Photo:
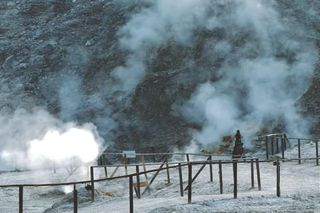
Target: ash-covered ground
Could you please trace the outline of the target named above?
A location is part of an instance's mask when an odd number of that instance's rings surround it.
[[[238,199],[233,199],[233,171],[232,164],[224,164],[222,168],[223,174],[223,195],[220,194],[218,168],[218,164],[213,164],[213,182],[210,182],[209,166],[205,167],[192,185],[192,203],[187,205],[187,190],[184,197],[180,197],[179,172],[177,168],[170,170],[170,184],[167,183],[167,175],[166,170],[161,171],[150,187],[150,193],[145,193],[140,200],[134,194],[134,212],[166,213],[203,212],[276,212],[304,213],[319,212],[320,184],[319,179],[320,175],[319,166],[313,161],[291,162],[281,162],[281,198],[276,197],[276,168],[272,162],[260,163],[261,184],[262,190],[258,190],[255,169],[255,188],[251,188],[251,170],[250,163],[238,164]],[[129,211],[129,204],[128,177],[116,180],[95,183],[96,193],[94,202],[91,201],[91,192],[86,190],[82,184],[77,185],[79,207],[78,212],[89,213],[96,213],[105,212],[120,213]],[[53,187],[24,187],[24,212],[32,212],[60,213],[73,211],[73,185],[68,188],[60,186]],[[72,175],[64,168],[57,168],[55,173],[52,169],[33,171],[2,173],[0,177],[1,184],[43,183],[55,183],[63,181],[73,181],[89,179],[89,172],[87,167],[77,169]],[[18,188],[0,188],[0,212],[11,213],[18,211]],[[301,149],[302,157],[306,158],[315,157],[315,143],[302,143]],[[286,158],[297,158],[297,146],[285,151]],[[95,178],[105,178],[105,173],[103,168],[95,168]],[[183,167],[183,185],[187,185],[188,168]],[[114,176],[124,175],[124,168],[120,168]],[[193,175],[200,169],[200,165],[193,165]],[[194,157],[190,160],[205,160],[206,157]],[[116,167],[108,167],[109,175],[113,172]],[[135,166],[129,166],[129,172],[135,172]],[[140,181],[145,181],[145,175],[140,175]],[[147,165],[147,170],[158,167]],[[149,182],[154,173],[148,173]]]

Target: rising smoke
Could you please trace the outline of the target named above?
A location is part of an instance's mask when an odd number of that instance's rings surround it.
[[[60,162],[75,156],[85,162],[93,158],[102,142],[94,125],[79,125],[72,122],[80,120],[90,111],[97,112],[95,116],[87,116],[98,126],[99,134],[106,138],[110,132],[118,126],[113,117],[115,113],[105,100],[114,99],[120,100],[116,108],[122,104],[122,100],[133,94],[137,85],[141,82],[148,71],[148,61],[152,52],[171,42],[187,48],[193,46],[200,32],[212,34],[211,38],[205,40],[205,49],[199,54],[218,65],[207,69],[194,69],[193,75],[214,76],[215,81],[200,82],[190,99],[180,109],[184,118],[201,126],[201,130],[194,132],[193,137],[203,145],[218,143],[223,135],[229,135],[239,128],[246,137],[247,141],[258,132],[260,128],[282,124],[289,134],[300,135],[308,133],[309,121],[300,115],[296,103],[309,84],[318,54],[312,41],[300,34],[303,32],[312,33],[304,28],[277,4],[282,1],[244,0],[120,0],[114,0],[115,5],[142,5],[138,12],[129,16],[127,21],[117,33],[119,46],[127,54],[124,65],[115,68],[111,73],[112,80],[101,83],[100,79],[95,79],[99,84],[96,91],[84,92],[84,74],[91,55],[84,47],[70,47],[67,51],[68,68],[59,71],[41,80],[39,86],[43,96],[48,100],[59,103],[59,119],[44,110],[36,107],[42,105],[17,94],[23,93],[23,87],[19,81],[15,82],[11,79],[0,78],[0,99],[1,105],[14,105],[15,109],[9,113],[1,109],[0,117],[1,155],[1,167],[39,167],[49,161]],[[317,24],[313,10],[306,10],[307,5],[297,0],[292,2],[309,12],[313,22]],[[63,156],[52,154],[51,150],[65,150],[81,144],[81,149],[72,149]],[[89,157],[82,152],[84,146],[94,154]],[[2,67],[8,67],[14,57],[8,57]],[[18,103],[13,103],[9,97],[15,97]],[[10,81],[14,83],[8,85],[2,81]]]
[[[185,103],[181,110],[185,118],[202,126],[201,130],[194,133],[193,138],[205,146],[214,143],[218,143],[223,136],[231,134],[238,129],[242,130],[248,142],[262,127],[269,127],[273,128],[278,125],[283,125],[282,129],[292,135],[308,135],[310,121],[299,114],[296,103],[307,88],[313,72],[318,53],[313,42],[301,36],[301,31],[307,31],[300,24],[294,21],[280,9],[277,1],[249,0],[230,1],[226,0],[217,0],[213,1],[183,0],[179,1],[163,0],[161,1],[150,1],[149,6],[133,16],[119,32],[121,47],[130,53],[125,66],[117,68],[112,74],[120,81],[123,90],[132,91],[146,73],[146,56],[152,48],[157,48],[169,41],[173,41],[183,46],[192,46],[196,33],[201,31],[214,32],[221,36],[206,42],[206,47],[203,53],[208,60],[217,61],[220,65],[209,70],[219,80],[199,85],[189,101]],[[202,75],[200,71],[194,69],[194,75]]]
[[[43,109],[35,108],[34,110],[28,111],[21,109],[16,110],[12,115],[0,115],[0,123],[2,127],[0,130],[0,135],[2,139],[1,144],[0,161],[1,169],[29,169],[50,168],[54,165],[58,167],[66,167],[70,166],[71,161],[79,166],[91,162],[95,160],[101,150],[103,141],[99,136],[94,125],[90,124],[86,124],[79,126],[71,122],[65,123],[53,116]]]
[[[213,44],[209,44],[211,48],[207,50],[213,61],[218,56],[223,61],[221,67],[215,70],[220,80],[213,82],[209,82],[199,86],[189,101],[184,105],[183,110],[185,117],[201,125],[202,129],[194,134],[194,138],[205,146],[220,142],[222,137],[233,133],[238,129],[242,130],[248,142],[263,128],[268,127],[270,132],[276,125],[281,124],[285,127],[282,129],[291,135],[307,135],[310,121],[299,114],[299,110],[296,106],[297,101],[308,87],[318,54],[313,43],[295,35],[297,31],[302,30],[302,26],[294,25],[281,17],[274,7],[275,1],[242,1],[230,2],[224,10],[210,18],[212,24],[208,26],[211,31],[217,29],[224,32],[224,37],[219,41]]]
[[[146,58],[149,52],[153,49],[159,48],[161,46],[172,40],[182,45],[191,46],[194,35],[196,29],[201,29],[206,25],[209,12],[210,1],[208,0],[197,1],[193,0],[182,0],[178,1],[164,0],[159,1],[147,1],[150,3],[149,7],[143,9],[137,14],[133,15],[129,21],[118,31],[120,47],[129,53],[128,54],[125,66],[118,67],[113,72],[113,76],[119,83],[116,88],[122,91],[127,91],[129,94],[133,92],[138,83],[142,80],[146,72]]]

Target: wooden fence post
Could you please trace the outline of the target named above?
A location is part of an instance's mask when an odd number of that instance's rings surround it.
[[[271,140],[271,154],[273,157],[274,153],[274,138],[272,135]]]
[[[188,162],[190,162],[190,159],[189,154],[186,154],[187,163]]]
[[[182,172],[181,163],[178,164],[179,168],[178,166],[179,170],[179,175],[180,189],[180,194],[182,198],[184,195],[183,185],[183,181]]]
[[[298,163],[301,164],[301,148],[300,139],[298,139],[298,160],[299,158]]]
[[[144,155],[141,155],[141,160],[143,165],[143,169],[145,173],[147,171],[145,162],[145,158]],[[146,179],[147,181],[148,179],[147,173],[144,174]]]
[[[235,159],[233,162],[233,174],[234,190],[234,199],[238,198],[237,197],[237,162]]]
[[[166,163],[167,179],[167,183],[170,184],[170,175],[169,170],[168,159]]]
[[[23,186],[19,186],[19,213],[23,213]]]
[[[124,163],[125,175],[129,174],[128,173],[128,169],[127,165],[128,163],[128,159],[126,155],[127,154],[122,155],[124,156],[123,159],[124,157],[123,161]]]
[[[287,149],[287,142],[288,140],[285,133],[283,136],[284,142],[284,147],[286,151]],[[289,145],[289,144],[288,143],[288,145]]]
[[[107,166],[105,164],[104,169],[105,173],[105,177],[108,178]]]
[[[284,159],[284,139],[285,138],[281,137],[281,149],[282,155],[282,159]]]
[[[107,168],[106,163],[107,165],[106,159],[104,154],[102,154],[101,158],[102,156],[102,161],[104,166],[105,176],[107,179],[108,175]]]
[[[128,212],[133,213],[133,177],[131,174],[129,177],[129,207],[130,211]]]
[[[318,141],[316,141],[316,165],[319,166],[319,156],[318,145]]]
[[[74,206],[74,213],[77,213],[78,211],[78,200],[77,193],[76,184],[74,184],[73,196]]]
[[[223,183],[222,168],[222,163],[220,159],[219,162],[219,175],[220,189],[220,194],[223,194]]]
[[[95,191],[94,184],[94,167],[92,166],[90,167],[90,171],[91,185],[91,191],[92,189],[91,194],[91,201],[94,202],[94,195]]]
[[[277,186],[276,184],[277,192],[277,196],[280,197],[280,163],[278,159],[276,162],[277,177]]]
[[[137,191],[137,196],[140,200],[141,195],[140,194],[140,180],[139,169],[139,165],[136,165],[136,175],[137,173],[136,178],[137,184],[136,185],[137,189],[136,193]]]
[[[192,179],[192,184],[198,176],[202,171],[207,164],[207,162],[203,163],[203,164],[195,175]],[[189,186],[189,185],[184,189],[187,190]],[[206,161],[208,161],[210,157],[208,157]]]
[[[251,160],[251,185],[253,189],[254,187],[254,162],[252,158]]]
[[[266,159],[268,160],[269,159],[269,155],[268,144],[268,138],[266,135],[265,139],[266,153]]]
[[[257,176],[258,190],[261,191],[261,183],[260,174],[259,161],[260,160],[256,159],[256,166],[257,172]]]
[[[190,163],[188,163],[188,186],[189,184],[188,191],[188,202],[190,205],[192,198],[192,164]]]
[[[156,161],[155,148],[153,147],[151,147],[153,155],[152,154],[153,158],[153,162],[157,162]]]
[[[276,137],[276,153],[279,153],[279,139],[280,138]]]
[[[211,154],[209,159],[210,161],[209,165],[210,173],[210,182],[213,182],[213,177],[212,164],[212,157]]]

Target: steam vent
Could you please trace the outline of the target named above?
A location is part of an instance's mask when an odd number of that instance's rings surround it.
[[[73,181],[80,180],[72,175],[81,170],[74,165],[96,166],[125,163],[162,162],[164,167],[169,160],[163,156],[149,156],[133,159],[127,156],[140,156],[139,153],[195,153],[206,157],[201,160],[212,160],[212,155],[227,156],[229,160],[241,161],[246,158],[254,161],[261,157],[274,161],[293,148],[298,153],[298,139],[310,139],[311,158],[315,157],[317,140],[320,136],[320,1],[316,0],[0,0],[0,187],[2,171],[31,171],[49,166],[58,174],[61,167],[68,165],[68,174]],[[72,192],[77,192],[79,204],[88,198],[83,194],[96,189],[88,181],[86,189],[75,191],[78,186],[37,196],[51,196],[68,195],[71,201]],[[148,209],[140,212],[195,212],[197,208],[157,210]],[[107,195],[101,192],[99,196],[127,196],[129,192],[120,190]],[[63,212],[74,208],[62,209],[44,210],[44,212]],[[90,171],[85,170],[80,177],[89,178]],[[184,155],[173,159],[186,163]],[[241,137],[235,138],[237,130],[241,131]],[[0,200],[5,196],[0,188]],[[286,212],[295,212],[289,206]],[[140,188],[134,180],[136,191]],[[276,140],[280,145],[276,152]],[[295,144],[289,144],[292,137]],[[0,213],[10,211],[0,209]],[[148,190],[149,182],[144,185]],[[116,154],[122,154],[123,160]],[[11,210],[17,213],[18,208]],[[114,172],[109,171],[108,177]]]
[[[194,138],[203,146],[221,142],[224,136],[231,135],[237,129],[241,129],[248,139],[266,127],[271,133],[276,127],[296,135],[300,133],[318,135],[318,77],[319,67],[318,62],[319,32],[318,3],[310,2],[279,0],[268,3],[263,1],[236,3],[232,1],[210,1],[183,3],[188,1],[173,3],[165,0],[154,3],[146,1],[107,0],[103,1],[69,0],[56,1],[26,0],[17,1],[1,0],[0,53],[1,75],[0,106],[3,125],[7,125],[7,119],[24,135],[28,125],[12,120],[23,116],[26,123],[41,111],[63,123],[71,122],[77,125],[92,123],[107,148],[114,150],[130,149],[147,150],[152,146],[161,152],[184,147]],[[6,136],[1,146],[11,143],[13,133],[2,129],[2,134]],[[44,118],[46,124],[39,124],[44,130],[54,125]]]

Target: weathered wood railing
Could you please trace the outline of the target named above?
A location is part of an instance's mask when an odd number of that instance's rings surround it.
[[[258,190],[261,190],[260,168],[259,163],[274,162],[273,160],[261,160],[253,158],[249,159],[214,160],[212,160],[210,156],[207,160],[201,161],[190,161],[172,162],[165,161],[160,164],[152,163],[152,165],[166,165],[166,167],[162,167],[145,171],[140,171],[137,168],[135,173],[128,174],[114,177],[110,177],[95,179],[94,174],[95,168],[106,166],[90,166],[90,180],[70,182],[58,183],[34,184],[22,184],[4,185],[0,185],[0,188],[14,187],[19,189],[19,213],[23,213],[23,189],[27,187],[60,186],[73,185],[73,204],[75,213],[78,211],[77,186],[84,184],[91,184],[91,196],[92,202],[94,202],[95,196],[95,191],[94,187],[97,182],[109,181],[117,179],[121,179],[128,178],[129,184],[129,212],[133,212],[134,208],[133,197],[133,178],[142,175],[155,172],[157,174],[161,171],[166,170],[167,172],[171,169],[175,168],[179,168],[179,176],[180,196],[184,196],[183,189],[183,179],[181,171],[183,167],[188,167],[188,187],[186,188],[188,191],[188,203],[192,203],[192,184],[206,165],[209,165],[210,173],[212,169],[212,165],[218,165],[219,170],[220,193],[223,194],[223,179],[222,172],[223,164],[232,164],[233,172],[233,185],[234,183],[233,194],[234,198],[237,198],[238,190],[238,164],[249,163],[251,164],[251,186],[254,187],[254,162],[256,165],[256,174],[258,186]],[[275,195],[280,196],[280,164],[278,159],[275,163],[277,167],[276,186],[277,191]],[[314,158],[304,158],[286,159],[282,159],[283,162],[297,161],[299,162],[309,160],[315,160],[319,163],[319,156]],[[195,165],[201,166],[200,169],[195,176],[192,176],[192,170]],[[144,164],[124,164],[117,167],[132,166],[138,168]],[[212,180],[212,176],[210,176],[210,181]],[[151,181],[148,186],[150,188]],[[136,185],[139,189],[139,184]]]
[[[315,150],[314,154],[316,159],[316,165],[319,165],[319,143],[320,139],[314,139],[298,138],[288,138],[289,141],[290,139],[290,144],[294,144],[292,143],[296,142],[296,145],[298,149],[297,157],[300,158],[301,158],[302,153],[301,150],[301,142],[304,143],[308,143],[312,142],[315,143]],[[299,164],[301,164],[301,160],[298,160]]]
[[[277,154],[281,153],[281,159],[285,159],[286,158],[285,154],[285,150],[287,150],[287,148],[297,146],[298,151],[297,156],[298,159],[300,159],[302,155],[301,148],[301,143],[307,143],[314,142],[315,144],[315,154],[316,164],[319,165],[319,143],[320,139],[295,138],[287,137],[285,133],[278,133],[276,134],[271,134],[263,136],[261,136],[257,139],[260,141],[264,141],[265,145],[266,155],[266,159],[270,159],[270,156],[274,157]],[[301,160],[297,161],[300,165],[301,161]]]

